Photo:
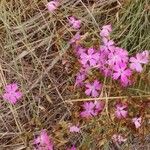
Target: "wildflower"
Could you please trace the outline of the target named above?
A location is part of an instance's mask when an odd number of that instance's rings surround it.
[[[69,44],[77,44],[75,43],[81,39],[81,36],[79,32],[77,32],[71,39],[69,42]]]
[[[87,89],[86,88],[85,94],[89,96],[91,95],[93,97],[97,97],[99,94],[100,89],[101,91],[102,85],[98,82],[100,81],[96,80],[92,83],[88,83],[85,85]]]
[[[113,79],[117,80],[118,78],[120,80],[122,85],[125,86],[129,85],[130,84],[130,80],[127,78],[130,77],[132,73],[130,69],[128,69],[126,64],[124,63],[120,63],[116,65],[113,67],[114,72],[113,75]]]
[[[115,116],[119,119],[126,118],[128,113],[129,112],[125,109],[127,109],[127,105],[119,103],[119,104],[116,105]]]
[[[113,142],[115,142],[117,144],[121,144],[127,140],[126,138],[122,138],[124,137],[120,134],[114,134],[112,137]]]
[[[83,84],[83,82],[86,78],[86,71],[82,69],[76,74],[75,82],[75,86],[82,86]]]
[[[53,150],[53,144],[51,140],[50,140],[48,135],[46,131],[44,130],[42,130],[39,136],[34,140],[34,144],[36,145],[36,150]]]
[[[14,104],[22,97],[22,93],[18,90],[18,85],[15,83],[7,85],[6,84],[5,90],[5,94],[4,92],[3,98],[12,104]]]
[[[137,129],[138,128],[141,126],[142,119],[143,118],[139,117],[140,118],[136,117],[132,119],[132,121]]]
[[[108,55],[108,64],[111,66],[113,66],[120,63],[127,63],[128,61],[128,52],[125,50],[121,48],[117,47],[115,47],[113,52],[110,52]]]
[[[95,104],[92,102],[85,102],[83,105],[84,111],[83,111],[79,114],[81,114],[81,117],[89,118],[93,116],[95,116],[95,114],[94,110]]]
[[[108,37],[110,34],[111,31],[112,33],[112,29],[111,25],[104,25],[102,28],[101,33],[100,31],[100,36],[104,37]]]
[[[83,105],[84,110],[81,112],[81,117],[89,118],[97,115],[101,112],[102,112],[102,111],[104,107],[105,103],[101,101],[97,101],[93,102],[85,102]]]
[[[75,46],[75,53],[79,58],[81,54],[86,52],[87,49],[81,46],[77,46],[76,48]]]
[[[102,112],[103,108],[104,110],[105,103],[102,101],[96,101],[94,102],[95,106],[95,114],[97,114],[101,112]]]
[[[54,12],[57,8],[59,5],[58,1],[54,0],[49,2],[48,1],[47,5],[46,5],[49,12]]]
[[[143,68],[142,69],[142,64],[147,64],[149,60],[149,52],[146,50],[141,53],[137,53],[135,57],[131,57],[130,60],[131,64],[130,62],[130,67],[132,70],[136,70],[138,72],[142,72]]]
[[[104,44],[102,47],[104,49],[108,49],[110,51],[114,51],[115,47],[114,44],[115,44],[113,40],[110,40],[106,38],[103,38],[102,40]]]
[[[70,126],[70,130],[69,128],[70,132],[75,132],[79,133],[80,129],[78,126]]]
[[[75,29],[79,29],[81,26],[81,20],[76,19],[74,16],[71,16],[71,18],[70,16],[68,20],[70,25]]]
[[[84,66],[89,65],[91,67],[95,66],[97,63],[99,59],[99,53],[97,53],[96,54],[95,49],[91,48],[89,48],[86,54],[85,52],[81,53],[80,58],[81,58],[81,62]]]

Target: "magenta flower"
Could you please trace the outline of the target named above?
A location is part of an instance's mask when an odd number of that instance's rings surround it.
[[[140,117],[136,117],[132,119],[132,121],[137,129],[138,128],[140,127],[142,122],[142,118]]]
[[[95,104],[92,102],[85,102],[83,105],[84,111],[83,111],[80,113],[81,117],[88,118],[95,116],[95,111],[94,110]]]
[[[103,101],[96,101],[94,102],[95,106],[95,114],[101,113],[104,108],[105,104]]]
[[[99,58],[99,53],[95,52],[95,49],[91,48],[89,48],[86,54],[85,52],[81,53],[80,58],[81,58],[81,62],[84,66],[88,66],[89,64],[90,67],[94,67],[98,62]]]
[[[69,42],[69,44],[74,44],[81,39],[81,36],[79,32],[77,32],[71,39]]]
[[[112,31],[112,29],[111,25],[104,25],[102,28],[101,33],[100,31],[100,36],[104,37],[108,37]]]
[[[18,85],[15,83],[7,85],[6,84],[5,90],[5,94],[4,92],[3,98],[12,104],[15,104],[20,98],[21,100],[22,94],[18,89]]]
[[[108,49],[110,51],[114,51],[115,47],[114,44],[115,44],[113,40],[110,40],[106,38],[103,38],[102,40],[104,44],[102,47],[104,49]]]
[[[82,69],[80,69],[80,71],[76,74],[75,81],[75,86],[81,86],[85,83],[82,82],[86,79],[86,70]]]
[[[96,80],[92,83],[88,83],[85,85],[87,89],[86,88],[85,94],[88,96],[96,97],[99,96],[99,93],[102,87],[102,86],[98,80]]]
[[[84,110],[80,113],[81,117],[88,118],[95,116],[102,112],[102,111],[104,108],[105,103],[101,101],[97,101],[93,102],[86,102],[83,104],[83,108]]]
[[[81,46],[77,46],[76,48],[75,46],[75,53],[79,58],[81,54],[86,52],[87,50],[87,49]]]
[[[128,52],[125,50],[121,48],[117,47],[115,47],[114,51],[109,53],[108,56],[108,64],[111,66],[113,66],[120,63],[127,63],[128,61]]]
[[[122,85],[125,86],[129,85],[130,84],[130,80],[127,78],[130,77],[132,73],[130,69],[128,69],[126,64],[125,63],[121,63],[116,65],[113,67],[114,72],[113,75],[113,79],[118,80],[119,79],[120,80]]]
[[[130,62],[130,67],[132,70],[136,70],[138,72],[142,72],[143,71],[142,64],[147,64],[149,60],[149,52],[146,50],[141,53],[137,53],[135,57],[131,57],[130,60],[131,64]]]
[[[80,132],[80,128],[79,127],[74,125],[75,126],[70,126],[69,131],[71,132],[75,132],[79,133]]]
[[[70,16],[68,20],[70,25],[75,29],[79,29],[81,26],[81,20],[76,19],[74,16],[71,16],[71,18]]]
[[[34,140],[34,144],[36,145],[36,150],[53,150],[53,144],[48,135],[46,131],[47,130],[42,130],[39,136]]]
[[[127,105],[125,104],[120,103],[116,105],[115,114],[116,118],[120,119],[125,118],[126,118],[128,113],[127,109]]]
[[[114,134],[112,137],[113,142],[117,144],[122,144],[123,143],[128,139],[124,138],[121,134]]]
[[[59,2],[55,0],[48,2],[47,5],[46,5],[49,12],[54,12],[57,8],[59,6]]]

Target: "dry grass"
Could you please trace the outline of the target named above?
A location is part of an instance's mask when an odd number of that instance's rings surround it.
[[[82,20],[83,24],[81,31],[88,34],[88,40],[85,41],[84,45],[90,45],[94,43],[100,43],[98,35],[99,31],[99,27],[106,23],[112,23],[114,27],[114,32],[112,36],[119,44],[133,53],[142,49],[150,49],[150,31],[149,33],[150,22],[149,7],[148,0],[137,0],[130,2],[130,0],[122,0],[124,1],[115,0],[62,0],[59,9],[53,14],[48,13],[45,7],[46,0],[1,0],[0,5],[0,31],[1,35],[0,40],[0,92],[2,93],[3,86],[8,83],[15,82],[19,83],[24,96],[21,102],[14,106],[10,105],[1,99],[0,118],[0,140],[1,150],[11,150],[32,149],[32,141],[34,137],[41,129],[45,128],[52,136],[58,149],[62,150],[72,142],[78,145],[82,150],[90,149],[91,145],[93,150],[98,149],[113,149],[109,143],[110,135],[113,132],[111,126],[115,126],[110,117],[104,115],[96,121],[89,122],[89,127],[80,120],[84,132],[79,135],[69,136],[66,125],[70,122],[78,123],[79,119],[77,113],[80,109],[79,105],[81,103],[72,101],[82,101],[82,94],[74,89],[74,83],[75,67],[73,55],[69,55],[71,50],[67,42],[72,36],[74,32],[67,24],[67,16],[74,15]],[[146,101],[150,98],[150,74],[147,66],[146,71],[139,77],[135,77],[139,82],[129,89],[125,91],[121,91],[117,89],[116,85],[104,89],[102,95],[107,102],[112,97],[117,97],[126,99],[128,97],[141,102]],[[131,139],[127,145],[123,145],[123,149],[132,149],[131,145],[133,137],[130,131],[123,129]],[[73,66],[69,66],[69,70],[65,70],[61,60],[68,58]],[[107,130],[106,134],[99,137],[94,134],[104,132]],[[140,134],[144,137],[146,132],[144,127]],[[97,144],[93,141],[98,139]],[[147,142],[146,139],[143,143]],[[92,131],[88,130],[96,129]]]

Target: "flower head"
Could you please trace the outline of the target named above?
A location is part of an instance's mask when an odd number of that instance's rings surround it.
[[[142,64],[147,64],[149,60],[149,52],[146,50],[141,53],[137,53],[135,57],[131,57],[130,60],[131,64],[130,62],[130,67],[132,70],[136,70],[138,72],[142,72],[143,68],[142,69]]]
[[[74,125],[75,126],[70,126],[69,130],[71,131],[69,132],[75,132],[79,133],[80,132],[80,128],[79,127]]]
[[[4,92],[3,98],[12,104],[14,104],[22,97],[22,93],[18,90],[18,85],[15,83],[7,85],[6,84],[5,90],[5,94]]]
[[[136,117],[132,119],[132,121],[137,129],[138,128],[141,126],[142,118],[140,117]]]
[[[59,6],[59,2],[55,0],[48,2],[47,5],[46,5],[49,12],[54,12],[57,8]]]
[[[84,110],[81,112],[81,117],[88,118],[95,116],[102,112],[102,111],[104,107],[105,103],[101,101],[96,101],[94,102],[85,102],[83,105]]]
[[[111,25],[104,25],[102,28],[101,33],[100,31],[100,36],[104,37],[108,37],[112,31],[112,29]]]
[[[86,54],[85,52],[81,53],[80,57],[82,65],[87,66],[93,67],[98,63],[99,57],[99,53],[94,51],[96,50],[92,48],[89,48]]]
[[[92,83],[88,83],[85,85],[87,89],[86,88],[85,94],[88,96],[96,97],[99,96],[99,93],[102,87],[102,86],[98,80],[96,80]]]
[[[128,113],[127,109],[127,105],[120,103],[116,105],[115,116],[119,119],[126,118]]]
[[[122,85],[125,86],[129,85],[130,84],[130,80],[128,78],[130,77],[132,73],[130,69],[128,69],[126,64],[124,63],[120,63],[116,65],[113,67],[114,72],[113,75],[113,79],[117,80],[118,78],[120,80]]]
[[[121,134],[114,134],[112,137],[113,142],[119,144],[121,144],[127,140],[128,139],[124,138]]]
[[[95,116],[95,111],[94,110],[95,104],[92,102],[85,102],[83,105],[84,111],[83,111],[79,114],[81,114],[81,117],[89,118],[93,116]]]
[[[70,16],[68,20],[70,25],[75,29],[79,29],[81,26],[81,20],[76,19],[74,16],[71,16],[71,18]]]
[[[48,135],[46,131],[44,130],[42,130],[40,134],[34,141],[34,143],[36,146],[37,147],[36,150],[53,150],[53,144],[51,140],[50,140]]]

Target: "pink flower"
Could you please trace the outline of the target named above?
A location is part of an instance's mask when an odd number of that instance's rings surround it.
[[[101,112],[102,112],[103,108],[104,110],[105,103],[102,101],[96,101],[94,102],[95,106],[95,114],[97,114]]]
[[[109,53],[108,56],[108,64],[111,66],[121,63],[127,63],[128,61],[128,52],[125,50],[121,48],[117,47],[115,47],[114,51]]]
[[[149,60],[149,52],[146,50],[141,53],[137,53],[135,57],[131,57],[130,59],[131,65],[130,63],[130,67],[132,70],[136,70],[138,72],[142,72],[143,68],[142,69],[142,64],[147,64]]]
[[[22,97],[22,93],[19,91],[18,90],[18,85],[15,83],[7,85],[6,84],[5,90],[5,94],[4,92],[3,98],[12,104],[14,104]]]
[[[79,72],[78,74],[77,72],[76,79],[75,86],[82,86],[83,84],[84,79],[85,81],[86,75],[84,72]]]
[[[102,85],[98,82],[100,81],[96,80],[92,83],[88,83],[85,85],[87,89],[86,88],[85,94],[88,96],[92,95],[90,96],[95,97],[99,96],[99,93],[102,87]]]
[[[87,53],[83,52],[83,54],[82,52],[80,56],[81,60],[81,63],[85,66],[89,65],[91,67],[95,66],[97,63],[99,59],[99,53],[95,52],[95,49],[91,48],[89,48]]]
[[[70,126],[70,130],[69,128],[70,132],[75,132],[79,133],[80,132],[80,128],[77,126]]]
[[[132,73],[130,69],[128,69],[126,64],[124,63],[120,63],[116,65],[113,67],[114,72],[113,75],[113,79],[117,80],[118,78],[120,80],[122,85],[125,86],[129,85],[130,84],[130,80],[127,78],[130,77]]]
[[[120,103],[116,105],[115,116],[119,119],[126,118],[128,113],[127,109],[127,105]]]
[[[104,108],[105,103],[101,101],[97,101],[93,102],[85,102],[83,105],[84,110],[80,113],[81,115],[81,117],[88,118],[95,116],[102,112],[102,111]]]
[[[69,44],[77,44],[75,43],[81,39],[81,36],[79,32],[77,32],[71,39],[69,42]]]
[[[81,26],[81,20],[76,19],[74,16],[71,16],[71,18],[70,16],[68,20],[70,25],[75,29],[79,29]]]
[[[112,29],[111,25],[104,25],[102,28],[101,33],[100,31],[100,36],[104,37],[108,37],[112,31]]]
[[[76,48],[75,46],[75,53],[79,58],[81,54],[86,52],[87,50],[87,49],[81,46],[77,46]]]
[[[53,144],[51,140],[50,140],[48,135],[46,131],[47,130],[42,130],[39,136],[34,140],[34,144],[36,145],[36,150],[53,150]]]
[[[94,110],[95,104],[92,102],[85,102],[83,105],[84,111],[83,111],[79,114],[81,114],[81,117],[89,118],[95,116],[95,114]]]
[[[74,145],[70,148],[67,148],[67,150],[77,150],[77,149]]]
[[[110,51],[114,51],[115,47],[114,44],[115,44],[113,40],[110,40],[106,38],[103,38],[102,40],[104,44],[102,47],[104,49],[108,49]]]
[[[139,117],[140,118],[136,117],[132,119],[132,121],[137,129],[138,128],[141,126],[142,119],[143,118]]]
[[[127,140],[128,139],[123,138],[121,134],[114,134],[112,137],[113,142],[119,144],[121,144]]]
[[[58,1],[53,0],[53,1],[48,2],[47,5],[46,5],[49,12],[54,12],[57,8],[59,5]]]

